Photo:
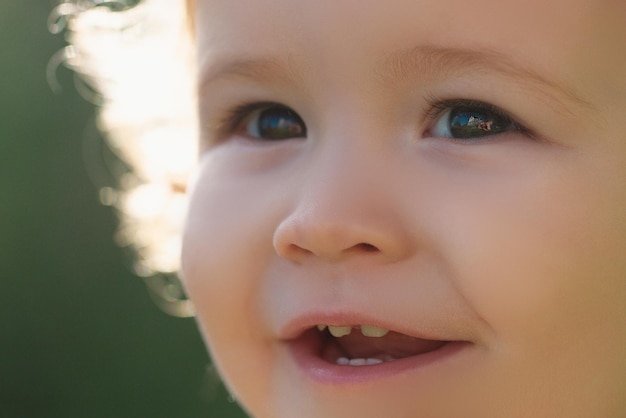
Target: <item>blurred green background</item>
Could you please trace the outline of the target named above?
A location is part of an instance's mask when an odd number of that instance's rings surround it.
[[[244,417],[215,376],[193,320],[168,317],[152,303],[142,281],[131,273],[132,258],[112,242],[117,220],[112,210],[99,204],[97,189],[89,178],[84,153],[85,141],[94,141],[93,108],[76,93],[69,70],[59,69],[58,77],[64,91],[55,95],[46,80],[46,67],[51,57],[65,45],[63,36],[48,34],[46,20],[55,3],[51,0],[0,0],[0,418],[47,417]]]

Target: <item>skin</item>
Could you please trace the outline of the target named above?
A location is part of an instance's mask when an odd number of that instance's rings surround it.
[[[250,414],[257,417],[615,417],[626,415],[626,144],[626,5],[616,0],[493,1],[429,0],[352,1],[254,0],[198,0],[194,10],[199,72],[199,94],[202,148],[184,235],[183,281],[195,306],[200,329],[227,385]],[[370,382],[332,385],[314,380],[295,365],[280,335],[291,320],[312,311],[364,313],[407,330],[428,329],[448,339],[470,341],[470,347],[448,362]],[[442,137],[428,114],[432,100],[476,99],[500,107],[527,130],[513,130],[481,139],[457,141]],[[224,129],[222,122],[239,103],[278,102],[294,110],[306,123],[307,137],[272,141],[254,137],[248,129],[252,116]]]

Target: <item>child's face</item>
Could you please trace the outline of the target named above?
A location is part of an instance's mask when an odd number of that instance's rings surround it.
[[[253,415],[263,417],[613,417],[626,415],[626,179],[626,3],[620,0],[474,0],[307,1],[301,0],[198,0],[196,14],[203,149],[184,238],[183,273],[187,290],[197,309],[198,321],[219,369],[234,394]],[[316,324],[353,327],[351,334],[338,339],[316,329]],[[383,337],[365,337],[357,327],[369,324],[393,331]]]

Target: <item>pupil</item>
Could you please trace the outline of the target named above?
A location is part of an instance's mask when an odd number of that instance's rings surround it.
[[[459,110],[452,113],[450,117],[450,128],[452,136],[456,138],[474,138],[497,134],[507,129],[507,123],[500,118],[491,114],[490,112],[465,110]]]
[[[270,108],[261,112],[258,123],[259,133],[262,138],[271,139],[282,139],[298,137],[305,137],[305,132],[304,125],[299,116],[289,109],[279,108]]]

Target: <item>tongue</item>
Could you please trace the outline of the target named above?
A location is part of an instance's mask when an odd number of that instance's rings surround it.
[[[383,337],[365,337],[358,329],[354,329],[349,335],[334,339],[337,345],[347,358],[372,358],[384,356],[390,356],[396,359],[417,355],[432,351],[439,348],[445,344],[445,341],[427,340],[417,338],[391,331]]]

